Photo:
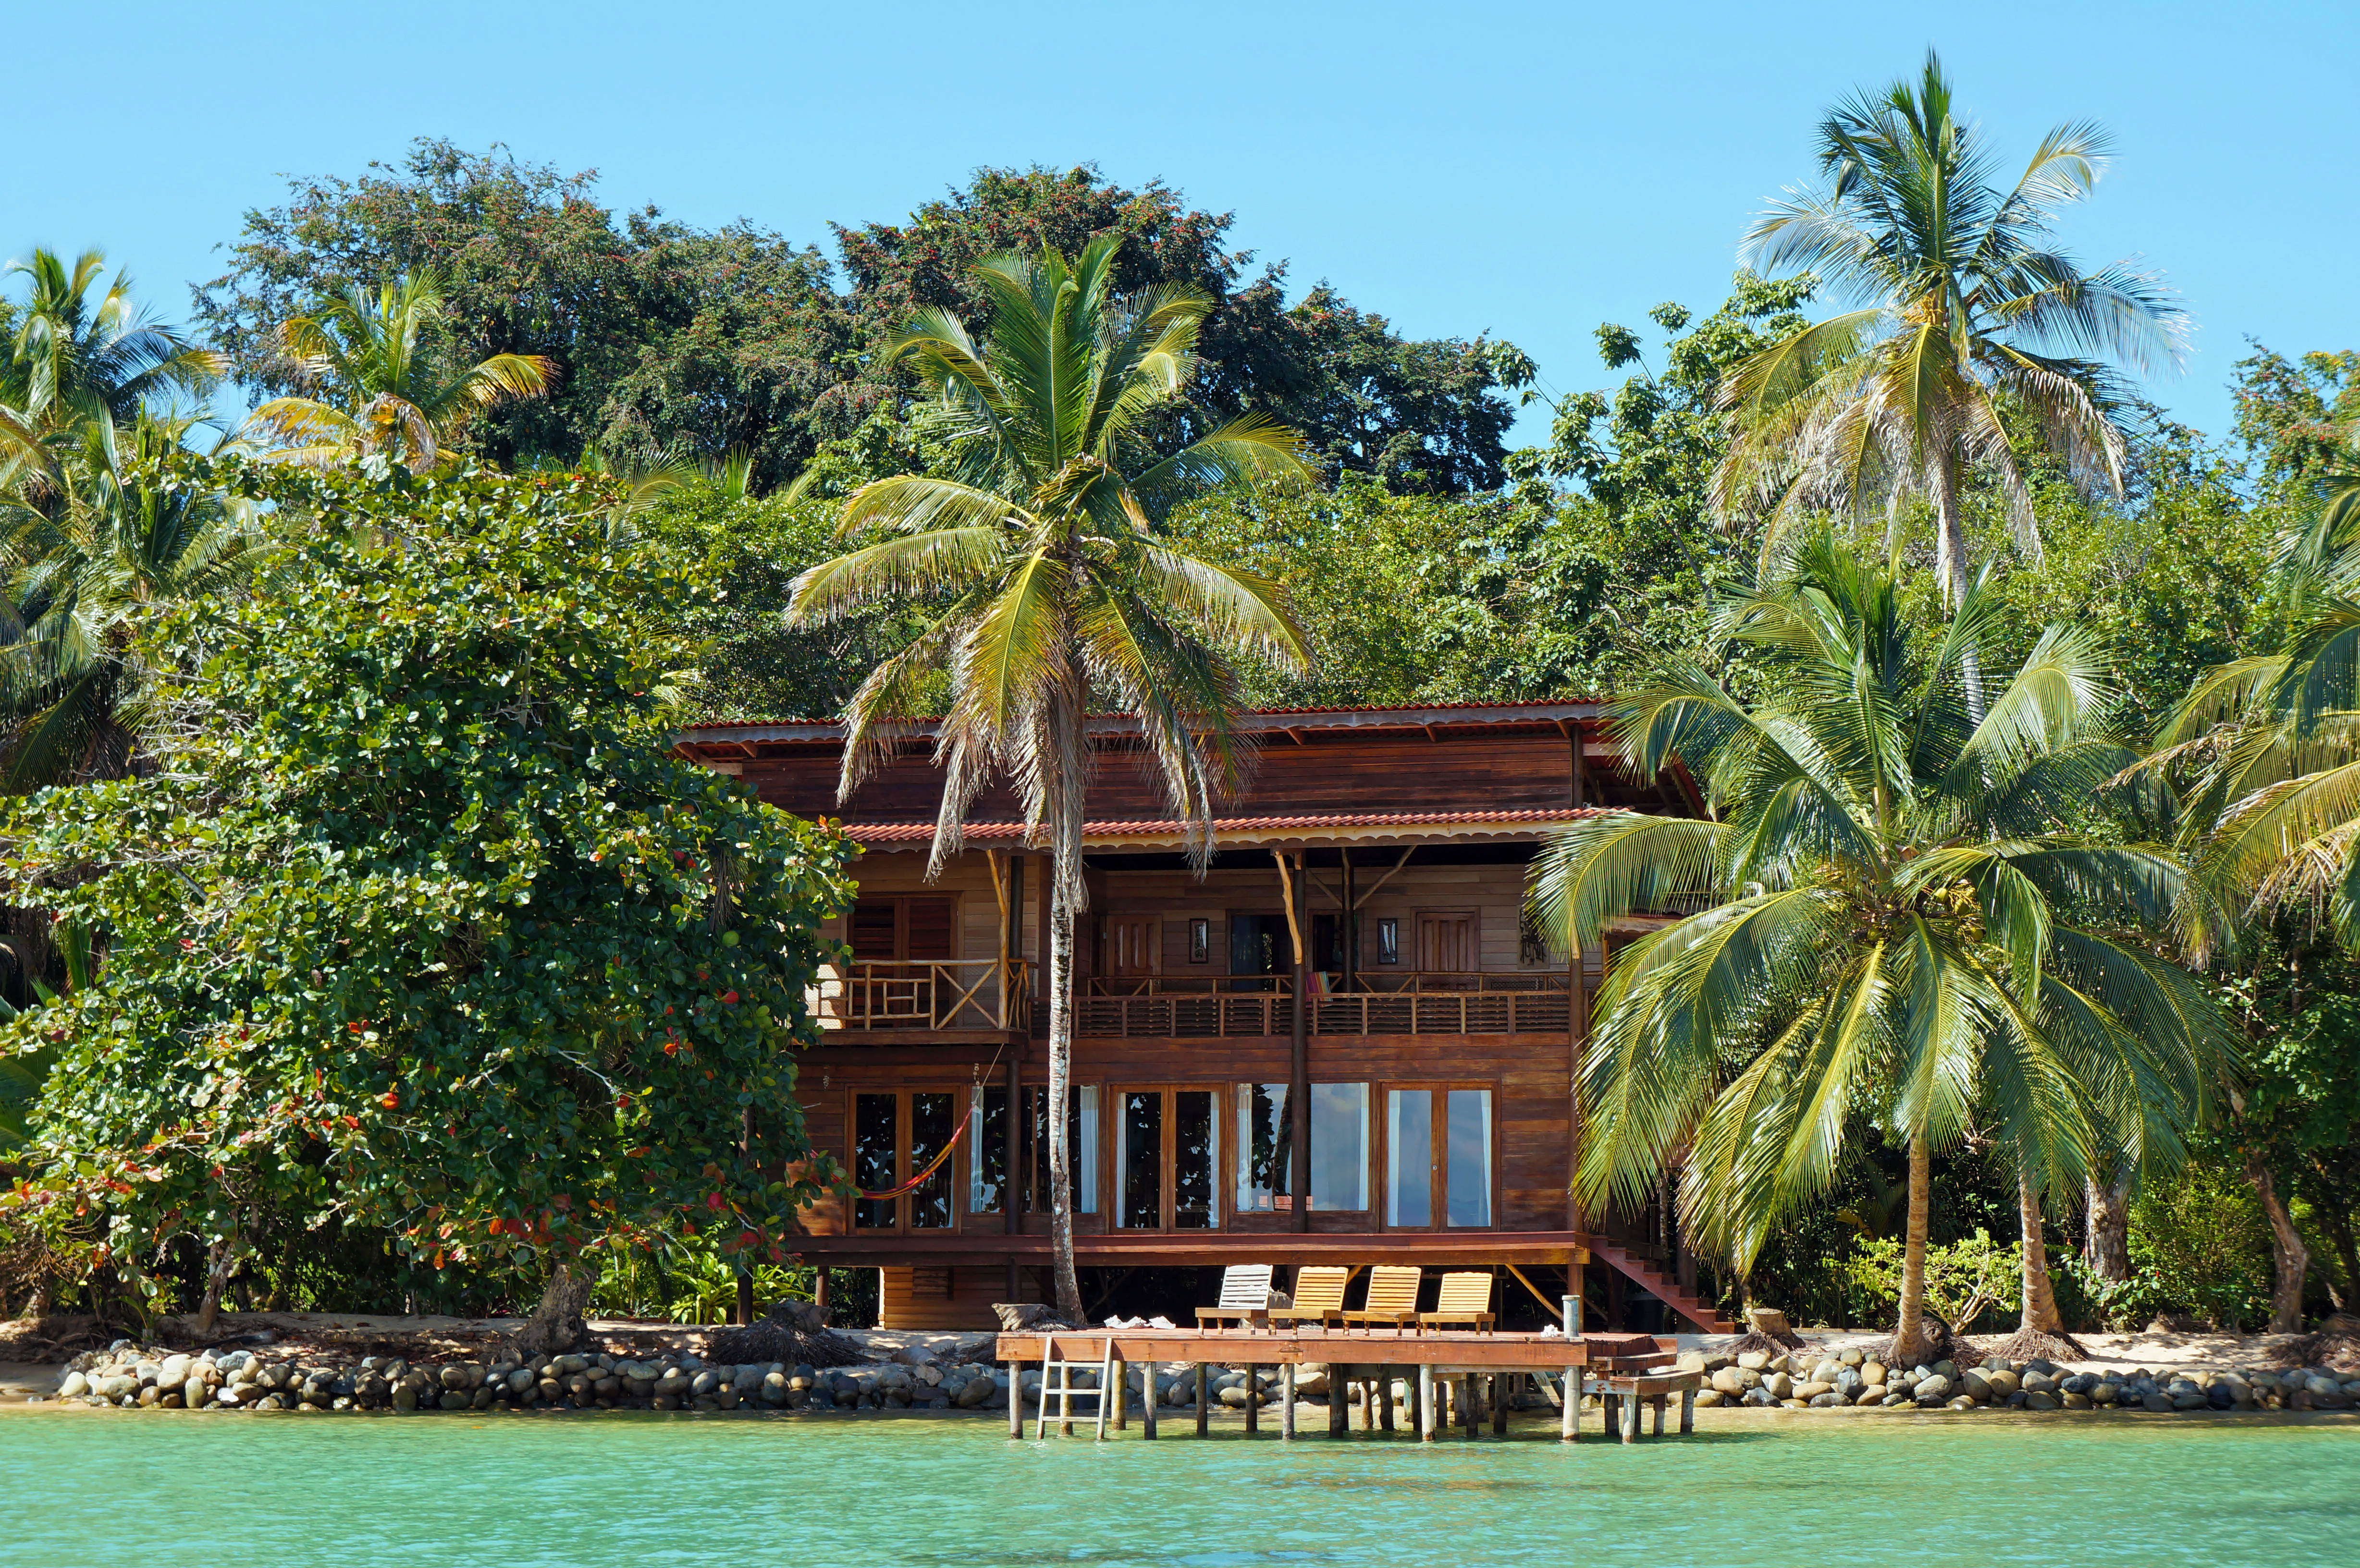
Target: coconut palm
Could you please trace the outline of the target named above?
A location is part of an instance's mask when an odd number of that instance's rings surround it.
[[[447,376],[425,336],[443,312],[443,286],[437,274],[421,272],[387,283],[373,299],[355,283],[315,316],[295,318],[279,329],[284,350],[300,378],[328,393],[327,397],[281,397],[261,404],[250,418],[248,430],[280,443],[280,460],[328,465],[376,453],[421,473],[436,466],[445,447],[478,411],[510,399],[539,396],[554,382],[555,369],[544,356],[497,354]]]
[[[2055,212],[2089,195],[2106,160],[2107,138],[2088,122],[2051,129],[2012,187],[1997,184],[1994,158],[1972,126],[1956,118],[1950,84],[1930,50],[1920,77],[1841,103],[1820,124],[1818,153],[1824,186],[1772,203],[1744,235],[1743,256],[1762,269],[1803,268],[1858,308],[1804,328],[1741,364],[1723,382],[1721,405],[1734,415],[1734,439],[1714,482],[1713,501],[1724,518],[1767,511],[1774,532],[1811,510],[1866,510],[1912,495],[1930,500],[1937,516],[1938,567],[1948,603],[1962,601],[1972,583],[1959,491],[1970,469],[1996,482],[2020,548],[2037,560],[2040,550],[2028,488],[2011,449],[2004,408],[2029,419],[2078,483],[2120,492],[2126,442],[2117,422],[2124,390],[2110,358],[2139,373],[2180,362],[2185,319],[2155,278],[2121,263],[2089,273],[2050,242]]]
[[[2228,1037],[2202,987],[2142,946],[2102,928],[2168,921],[2182,878],[2169,852],[2082,832],[2093,794],[2130,757],[2103,728],[2113,697],[2086,634],[2052,627],[1978,721],[1968,714],[1961,652],[1991,626],[1992,602],[1972,589],[1939,637],[1925,638],[1904,620],[1892,573],[1860,564],[1824,533],[1799,547],[1784,574],[1721,608],[1719,632],[1759,650],[1767,692],[1758,702],[1735,697],[1697,659],[1668,659],[1612,710],[1618,740],[1637,777],[1652,777],[1677,754],[1702,775],[1713,811],[1706,821],[1610,812],[1558,834],[1535,866],[1534,915],[1559,943],[1597,943],[1608,920],[1701,892],[1715,904],[1631,945],[1602,988],[1582,1071],[1590,1131],[1576,1173],[1577,1196],[1593,1212],[1644,1203],[1680,1149],[1683,1226],[1743,1272],[1780,1216],[1830,1182],[1850,1140],[1873,1127],[1908,1150],[1905,1273],[1894,1353],[1910,1360],[1923,1354],[1924,1261],[1933,1151],[1975,1129],[2014,1149],[2042,1192],[2074,1192],[2095,1150],[2133,1133],[2143,1160],[2169,1161],[2229,1055]]]
[[[102,419],[81,426],[78,442],[60,464],[61,486],[35,503],[0,504],[0,601],[8,618],[0,637],[0,791],[19,792],[54,783],[121,777],[133,770],[142,727],[157,716],[144,632],[170,606],[223,592],[242,580],[253,558],[257,522],[250,507],[207,486],[155,482],[152,469],[180,450],[191,420],[140,414],[125,432]]]
[[[55,253],[37,248],[27,260],[10,261],[5,271],[30,278],[30,294],[15,313],[13,340],[5,365],[0,367],[0,398],[16,419],[34,428],[51,430],[85,423],[128,425],[149,401],[172,393],[203,394],[226,368],[221,354],[195,345],[136,305],[128,274],[119,271],[95,301],[91,295],[105,263],[101,251],[86,250],[70,265]]]
[[[1185,384],[1207,297],[1171,286],[1123,299],[1110,291],[1116,236],[1094,240],[1072,264],[1053,251],[1033,261],[1001,255],[977,269],[994,311],[981,345],[945,310],[925,310],[885,345],[888,359],[912,358],[940,397],[933,414],[958,455],[953,472],[888,476],[863,485],[845,502],[840,532],[861,547],[803,572],[795,584],[789,619],[814,625],[884,601],[916,601],[928,622],[907,649],[881,663],[846,703],[845,799],[945,691],[935,757],[946,770],[931,868],[958,850],[964,813],[993,773],[1007,776],[1022,798],[1032,833],[1051,853],[1049,1162],[1058,1303],[1078,1315],[1065,1112],[1071,1060],[1071,971],[1075,917],[1086,903],[1080,842],[1089,762],[1083,721],[1094,702],[1134,714],[1153,764],[1201,853],[1214,800],[1240,785],[1250,751],[1231,719],[1240,701],[1232,656],[1241,651],[1299,669],[1305,648],[1279,589],[1266,579],[1193,557],[1168,541],[1160,524],[1173,502],[1207,485],[1303,474],[1298,436],[1258,416],[1242,417],[1160,461],[1142,447],[1138,424]]]

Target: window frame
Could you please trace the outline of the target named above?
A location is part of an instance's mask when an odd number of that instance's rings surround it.
[[[1383,1081],[1371,1086],[1379,1100],[1371,1111],[1375,1138],[1382,1143],[1374,1162],[1386,1189],[1377,1193],[1372,1217],[1381,1230],[1408,1234],[1484,1231],[1500,1229],[1502,1159],[1500,1084],[1495,1081],[1462,1079]],[[1455,1225],[1448,1223],[1448,1094],[1453,1092],[1481,1092],[1490,1095],[1486,1160],[1490,1219],[1480,1225]],[[1429,1094],[1429,1223],[1423,1225],[1394,1224],[1384,1217],[1391,1213],[1392,1131],[1391,1094],[1422,1092]]]
[[[910,1147],[914,1126],[914,1095],[945,1094],[953,1099],[952,1135],[972,1115],[966,1084],[934,1085],[924,1083],[853,1086],[846,1088],[846,1144],[847,1167],[857,1159],[861,1097],[893,1095],[897,1100],[892,1186],[899,1186],[915,1173]],[[912,1225],[910,1216],[919,1195],[912,1192],[892,1200],[895,1220],[889,1225],[865,1225],[858,1219],[862,1199],[856,1196],[847,1201],[846,1222],[848,1234],[938,1236],[958,1233],[969,1213],[966,1201],[973,1150],[957,1148],[937,1178],[948,1181],[948,1224],[943,1227]]]
[[[1230,1173],[1226,1166],[1225,1101],[1229,1085],[1220,1083],[1166,1083],[1109,1084],[1104,1091],[1100,1139],[1108,1149],[1109,1176],[1104,1210],[1109,1233],[1184,1235],[1211,1234],[1226,1228],[1229,1209],[1221,1191]],[[1156,1094],[1162,1097],[1158,1169],[1158,1225],[1153,1227],[1128,1225],[1124,1221],[1125,1095]],[[1183,1226],[1177,1225],[1177,1147],[1179,1125],[1176,1095],[1202,1092],[1211,1096],[1213,1142],[1210,1216],[1207,1226]]]

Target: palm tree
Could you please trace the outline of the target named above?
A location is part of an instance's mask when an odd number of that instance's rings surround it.
[[[16,419],[38,430],[53,430],[82,424],[128,425],[152,399],[174,391],[200,395],[209,390],[226,367],[222,355],[191,343],[135,304],[128,273],[119,272],[94,303],[90,294],[105,263],[101,251],[86,250],[70,266],[50,250],[35,249],[29,260],[10,261],[5,271],[30,278],[30,295],[16,313],[9,358],[0,369],[0,399]]]
[[[507,400],[541,395],[555,380],[554,367],[544,356],[497,354],[446,378],[423,335],[443,314],[443,285],[436,274],[421,272],[387,283],[373,299],[356,283],[315,316],[295,318],[279,329],[285,351],[303,380],[327,391],[333,401],[297,396],[272,398],[256,408],[248,427],[282,443],[280,459],[327,465],[374,453],[422,473],[440,463],[442,451],[476,412]]]
[[[1241,699],[1232,655],[1250,652],[1292,670],[1304,663],[1304,642],[1275,583],[1177,550],[1160,528],[1169,506],[1203,486],[1305,474],[1297,435],[1251,414],[1160,460],[1142,448],[1138,423],[1185,386],[1207,297],[1169,286],[1121,299],[1110,292],[1117,236],[1095,239],[1071,266],[1053,250],[1035,262],[1001,255],[977,269],[994,309],[987,341],[979,346],[949,311],[925,310],[885,345],[887,359],[912,358],[934,387],[957,457],[954,472],[881,477],[845,502],[840,533],[861,547],[803,572],[793,590],[789,620],[814,625],[886,600],[925,605],[929,622],[906,650],[882,662],[848,700],[842,793],[847,800],[941,689],[948,693],[934,755],[946,771],[930,875],[959,848],[964,813],[995,771],[1011,779],[1051,856],[1049,1161],[1058,1303],[1068,1316],[1079,1315],[1065,1112],[1071,1061],[1071,973],[1075,919],[1086,901],[1080,845],[1089,761],[1082,720],[1095,702],[1135,715],[1151,758],[1201,856],[1214,800],[1240,785],[1251,751],[1231,721]]]
[[[1702,775],[1713,811],[1707,821],[1611,812],[1560,833],[1535,866],[1534,915],[1559,943],[1599,942],[1606,920],[1699,892],[1716,904],[1632,944],[1601,990],[1582,1070],[1591,1132],[1576,1172],[1577,1195],[1594,1211],[1644,1202],[1680,1149],[1683,1225],[1744,1272],[1777,1218],[1832,1180],[1849,1139],[1872,1124],[1908,1149],[1905,1271],[1894,1354],[1920,1356],[1931,1153],[1977,1127],[2014,1149],[2043,1191],[2071,1191],[2119,1123],[2118,1102],[2136,1101],[2142,1159],[2167,1162],[2228,1058],[2228,1037],[2207,995],[2187,974],[2094,923],[2161,925],[2169,920],[2182,876],[2168,852],[2080,831],[2093,794],[2130,757],[2102,727],[2113,697],[2086,634],[2052,627],[1978,721],[1966,709],[1962,651],[1991,626],[1992,603],[1972,589],[1930,649],[1903,619],[1894,575],[1862,565],[1823,533],[1797,549],[1785,575],[1724,604],[1716,627],[1764,657],[1767,694],[1758,702],[1735,697],[1697,659],[1668,659],[1612,710],[1618,738],[1637,777],[1653,777],[1677,753]]]
[[[1740,365],[1724,381],[1720,401],[1734,417],[1734,439],[1714,482],[1713,501],[1724,518],[1766,510],[1777,528],[1808,511],[1865,509],[1912,495],[1931,500],[1938,520],[1938,567],[1948,604],[1962,602],[1972,583],[1959,489],[1967,471],[1980,471],[1999,485],[2019,548],[2037,560],[2041,552],[2028,488],[2010,447],[2004,409],[2031,419],[2077,482],[2120,491],[2126,442],[2116,420],[2124,393],[2108,356],[2141,373],[2180,361],[2185,319],[2155,278],[2119,263],[2088,274],[2049,241],[2056,210],[2089,195],[2106,160],[2107,138],[2091,123],[2064,123],[2048,133],[2015,185],[2002,191],[1981,137],[1954,115],[1950,86],[1930,49],[1920,78],[1841,103],[1820,125],[1818,155],[1824,188],[1791,193],[1759,215],[1743,242],[1746,260],[1765,269],[1805,268],[1860,307],[1804,328]]]
[[[104,419],[84,424],[60,467],[60,484],[34,505],[20,499],[0,505],[0,792],[22,792],[54,783],[123,777],[133,770],[142,728],[158,715],[145,633],[171,606],[221,593],[243,580],[253,558],[258,527],[251,507],[204,485],[157,482],[152,470],[180,451],[192,420],[140,413],[124,432]]]

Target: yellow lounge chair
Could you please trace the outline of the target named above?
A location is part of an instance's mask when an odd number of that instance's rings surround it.
[[[1417,1314],[1421,1330],[1448,1324],[1469,1323],[1480,1332],[1492,1332],[1497,1319],[1490,1308],[1494,1281],[1491,1273],[1470,1272],[1445,1272],[1440,1282],[1437,1311]]]
[[[1339,1314],[1347,1324],[1391,1323],[1398,1332],[1417,1324],[1416,1300],[1423,1270],[1412,1266],[1376,1266],[1371,1268],[1364,1307]]]
[[[1233,1265],[1225,1268],[1219,1302],[1215,1306],[1195,1308],[1198,1323],[1218,1325],[1233,1319],[1242,1327],[1260,1322],[1266,1323],[1270,1306],[1272,1264]]]
[[[1306,1266],[1296,1269],[1291,1307],[1272,1307],[1267,1314],[1273,1326],[1317,1320],[1323,1327],[1340,1325],[1343,1316],[1343,1297],[1350,1270],[1341,1266]]]

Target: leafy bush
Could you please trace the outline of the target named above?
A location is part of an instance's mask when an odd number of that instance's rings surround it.
[[[2180,1310],[2226,1330],[2268,1320],[2272,1275],[2269,1226],[2258,1200],[2244,1180],[2217,1165],[2191,1162],[2169,1180],[2143,1190],[2132,1205],[2129,1242],[2134,1279],[2147,1278],[2146,1293],[2135,1298],[2139,1305],[2152,1301],[2151,1311]]]
[[[1948,1245],[1929,1243],[1925,1257],[1927,1307],[1958,1332],[1966,1332],[1988,1312],[2019,1312],[2022,1299],[2022,1247],[2019,1239],[2002,1246],[1980,1227],[1971,1236]],[[1878,1306],[1897,1309],[1904,1269],[1904,1243],[1901,1237],[1890,1236],[1862,1240],[1847,1269],[1853,1282]]]

